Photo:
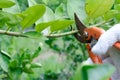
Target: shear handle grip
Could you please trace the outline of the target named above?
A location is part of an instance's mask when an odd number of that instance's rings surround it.
[[[92,37],[96,39],[100,39],[98,38],[106,31],[102,29],[97,27],[90,27],[92,28],[87,28],[84,30],[88,33],[88,37],[87,40],[90,40],[91,38]],[[120,42],[116,42],[114,45],[114,47],[115,47],[120,50]]]

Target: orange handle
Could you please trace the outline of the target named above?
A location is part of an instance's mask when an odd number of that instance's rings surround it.
[[[101,64],[102,64],[102,59],[100,58],[101,57],[97,55],[92,52],[91,49],[90,44],[86,44],[88,45],[86,46],[90,57],[94,63]]]

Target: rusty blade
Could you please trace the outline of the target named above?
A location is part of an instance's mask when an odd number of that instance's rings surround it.
[[[80,32],[79,31],[80,35],[83,35],[84,33],[84,29],[87,27],[81,23],[83,22],[81,22],[76,14],[77,13],[74,13],[75,23],[77,28]]]

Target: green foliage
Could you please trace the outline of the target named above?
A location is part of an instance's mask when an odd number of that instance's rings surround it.
[[[14,14],[17,14],[21,12],[22,11],[18,3],[17,4],[17,0],[11,0],[16,4],[14,6],[6,8],[2,8],[1,10],[7,12]]]
[[[88,14],[89,18],[95,18],[104,14],[106,13],[104,12],[106,12],[113,6],[114,2],[114,0],[96,0],[90,1],[92,0],[86,0],[86,6],[85,4],[86,13]]]
[[[119,0],[115,0],[116,3],[119,4],[120,4],[120,1]]]
[[[23,21],[22,19],[21,23],[23,29],[28,27],[34,23],[41,17],[42,17],[45,11],[45,6],[43,5],[37,5],[30,7],[20,15],[24,16],[23,17]]]
[[[34,58],[38,56],[39,56],[39,54],[41,50],[41,48],[39,46],[38,48],[34,53],[32,56],[32,58]]]
[[[57,20],[53,22],[50,29],[51,29],[52,32],[55,31],[63,29],[67,27],[73,23],[72,19],[71,21],[69,20]],[[53,26],[53,24],[54,24],[54,25]],[[59,25],[61,26],[58,26]]]
[[[6,55],[0,51],[0,67],[6,72],[8,72],[8,66],[10,58]]]
[[[41,73],[45,75],[43,76],[45,80],[50,80],[48,79],[53,80],[57,80],[62,72],[62,71],[64,68],[66,64],[66,63],[65,64],[66,61],[65,59],[65,62],[61,62],[63,61],[59,61],[59,56],[57,55],[54,55],[50,56],[45,60],[41,63],[43,64],[41,69]]]
[[[113,74],[114,68],[110,65],[78,65],[88,58],[88,55],[85,46],[85,44],[79,43],[73,36],[73,35],[61,37],[61,38],[46,38],[40,33],[42,32],[46,32],[42,30],[48,30],[48,32],[57,33],[61,33],[70,31],[69,26],[73,24],[73,30],[76,29],[74,25],[75,25],[73,20],[70,19],[74,19],[74,13],[76,13],[79,17],[82,22],[89,26],[90,25],[94,25],[101,22],[105,21],[104,24],[98,25],[101,27],[105,29],[106,28],[108,29],[112,25],[116,23],[120,22],[120,2],[119,0],[115,0],[115,4],[113,0],[59,0],[14,0],[14,2],[9,0],[0,0],[0,29],[5,31],[4,35],[10,35],[8,36],[2,36],[1,34],[0,40],[1,38],[0,61],[0,79],[23,80],[23,79],[28,80],[36,80],[40,79],[49,80],[70,80],[71,77],[75,74],[75,75],[72,80],[104,80],[111,76],[112,72]],[[43,60],[40,58],[45,57],[50,55],[49,50],[52,50],[52,54],[53,53],[52,57],[47,57],[47,59]],[[65,59],[61,62],[58,58],[62,55],[64,55]],[[11,36],[15,36],[18,35],[23,35],[23,37],[27,37],[28,38],[14,37],[9,37]],[[46,51],[48,53],[44,56],[43,56],[42,52],[44,55]],[[59,53],[56,57],[56,52]],[[11,34],[7,33],[11,31]],[[104,75],[101,73],[105,73]],[[111,22],[108,21],[111,20]]]
[[[114,15],[116,19],[116,21],[117,19],[119,23],[120,17],[120,4],[116,4],[115,7],[116,12],[117,10],[117,14]]]
[[[67,27],[73,23],[73,21],[71,20],[56,20],[48,22],[44,23],[41,23],[36,26],[36,31],[40,32],[45,29],[45,28],[50,27],[51,32],[63,29]],[[64,25],[63,26],[63,24],[64,24]],[[58,27],[58,25],[59,25],[59,26]]]
[[[16,4],[10,0],[0,0],[0,8],[7,8],[12,6]]]
[[[69,62],[70,70],[70,71],[75,70],[76,70],[76,69],[79,63],[80,64],[81,63],[88,58],[88,53],[86,52],[86,48],[84,44],[79,44],[81,43],[77,42],[73,36],[65,36],[61,38],[56,38],[58,39],[54,38],[51,38],[45,41],[49,46],[49,47],[55,51],[56,51],[60,54],[64,54],[63,53],[65,54],[67,59],[70,63]]]
[[[60,3],[64,3],[68,0],[34,0],[39,3],[43,3],[48,6],[54,11],[56,8],[56,7],[60,5]]]
[[[38,48],[37,50],[37,46],[39,46],[38,44],[39,43],[35,44],[33,39],[32,40],[28,39],[29,40],[22,38],[24,39],[20,38],[9,38],[11,37],[7,38],[6,36],[3,36],[3,39],[1,35],[1,37],[2,38],[1,43],[2,41],[1,45],[2,45],[1,49],[5,49],[6,51],[10,52],[9,54],[4,51],[0,51],[3,53],[1,53],[1,57],[2,57],[4,58],[0,58],[2,62],[0,64],[1,67],[4,72],[7,72],[2,74],[2,75],[5,74],[3,75],[7,75],[9,76],[5,76],[5,78],[14,80],[19,79],[21,80],[21,78],[23,74],[23,73],[30,74],[34,74],[35,71],[33,70],[36,68],[41,68],[42,65],[38,62],[33,62],[34,59],[40,55],[41,48],[39,47]],[[35,42],[38,42],[36,38],[36,41]],[[8,46],[9,44],[9,46],[10,47],[5,47]],[[15,44],[13,43],[16,42]],[[17,48],[14,47],[16,46]],[[9,43],[10,44],[11,44],[10,46]],[[4,79],[3,77],[2,79]]]
[[[11,27],[15,26],[19,24],[21,20],[21,18],[17,16],[7,12],[1,11],[0,12],[0,18],[1,22],[0,25],[1,27],[6,25],[7,23],[7,26]]]
[[[37,52],[32,54],[32,52],[31,54],[29,50],[21,50],[21,53],[18,53],[12,56],[12,58],[10,59],[8,64],[6,65],[10,65],[7,67],[10,67],[6,69],[8,69],[8,74],[10,78],[14,80],[17,79],[18,79],[18,76],[20,79],[23,72],[30,74],[33,74],[34,73],[33,69],[36,68],[41,68],[41,64],[39,63],[34,63],[32,62],[35,57],[37,57],[40,52],[40,48],[39,47],[37,51],[36,49]]]
[[[78,68],[74,76],[73,80],[106,80],[110,78],[111,74],[114,74],[112,73],[116,70],[115,69],[112,65],[105,65],[107,64],[101,65],[92,65],[88,64],[90,65],[86,64],[88,65],[84,64],[79,67]]]
[[[44,72],[50,71],[58,73],[61,71],[59,70],[63,70],[61,69],[65,66],[62,66],[66,64],[64,62],[60,63],[62,62],[58,62],[58,56],[50,56],[52,57],[48,57],[48,59],[44,61],[43,62],[43,70],[46,70]]]
[[[120,21],[119,16],[119,11],[120,13],[119,8],[120,7],[116,7],[119,5],[119,1],[115,0],[102,1],[92,0],[94,1],[88,0],[85,2],[85,8],[87,16],[86,20],[85,18],[85,23],[89,25],[93,25],[99,23],[101,23],[105,21],[105,24],[101,24],[100,27],[101,25],[104,29],[106,26],[109,26],[114,25],[110,23],[119,23],[119,19]],[[107,22],[109,25],[106,25]],[[97,3],[99,4],[96,4]]]
[[[46,10],[45,14],[40,18],[42,19],[40,19],[35,23],[38,24],[44,22],[46,22],[50,21],[55,20],[55,15],[53,11],[52,12],[52,8],[51,10],[50,8],[46,6]]]
[[[84,8],[85,4],[85,0],[67,0],[67,13],[70,18],[74,19],[74,13],[76,13],[80,19],[80,20],[84,20],[86,17],[85,9]]]
[[[25,11],[25,10],[28,6],[28,0],[17,0],[19,6],[21,10],[21,11]]]
[[[111,10],[109,11],[105,14],[103,16],[104,20],[111,20],[109,19],[116,17],[114,16],[118,14],[118,11],[116,10]]]
[[[65,6],[67,6],[65,4],[61,3],[55,10],[55,17],[58,19],[64,18],[68,18]]]
[[[35,30],[31,31],[28,31],[24,32],[25,35],[32,36],[31,38],[34,38],[39,39],[37,38],[42,36],[41,35],[40,33],[35,31]]]

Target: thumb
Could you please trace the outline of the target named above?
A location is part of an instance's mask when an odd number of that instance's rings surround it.
[[[96,54],[105,54],[111,46],[113,46],[114,43],[118,41],[120,41],[120,24],[117,24],[111,28],[101,35],[98,41],[94,47],[92,48],[92,52]]]

